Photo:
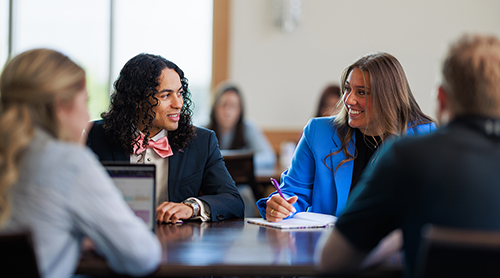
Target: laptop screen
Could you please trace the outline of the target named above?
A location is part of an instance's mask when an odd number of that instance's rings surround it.
[[[156,207],[155,202],[156,185],[155,178],[155,165],[149,164],[123,164],[104,162],[103,164],[105,168],[117,187],[120,189],[126,202],[132,209],[137,216],[144,220],[144,221],[153,231],[156,225],[155,216]]]

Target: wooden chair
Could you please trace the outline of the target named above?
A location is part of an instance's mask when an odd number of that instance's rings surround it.
[[[1,273],[11,275],[8,277],[40,277],[39,271],[32,240],[31,233],[27,232],[21,232],[23,233],[9,234],[0,234],[0,269]]]
[[[240,150],[222,150],[221,152],[225,162],[226,167],[236,184],[237,185],[242,184],[246,184],[250,186],[254,195],[257,200],[263,197],[264,188],[257,183],[255,178],[254,165],[253,159],[254,155],[252,151]]]
[[[417,260],[415,277],[423,277],[427,278],[434,277],[500,277],[500,231],[491,231],[469,230],[430,225],[426,225],[422,230],[422,241]]]

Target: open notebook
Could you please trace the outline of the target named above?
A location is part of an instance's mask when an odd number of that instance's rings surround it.
[[[248,218],[246,219],[248,223],[269,227],[281,229],[299,229],[318,228],[322,228],[334,225],[337,219],[338,218],[332,215],[318,213],[308,212],[297,212],[293,217],[283,220],[279,222],[270,222],[262,218]]]

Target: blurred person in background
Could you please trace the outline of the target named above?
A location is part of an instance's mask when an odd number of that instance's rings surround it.
[[[335,115],[340,111],[340,106],[336,104],[338,104],[341,97],[341,88],[337,85],[328,85],[323,91],[321,95],[315,115],[315,117],[326,117],[330,116]]]
[[[207,128],[214,130],[219,141],[220,150],[251,150],[254,154],[254,165],[256,170],[263,169],[274,169],[276,162],[276,155],[270,143],[259,127],[252,121],[245,117],[245,110],[243,98],[241,91],[235,85],[229,84],[219,85],[219,89],[213,103],[210,115],[210,121]]]
[[[210,115],[210,121],[207,128],[214,130],[219,141],[220,150],[248,150],[253,152],[254,156],[254,172],[265,171],[274,171],[276,164],[276,155],[270,143],[259,127],[252,121],[246,118],[243,97],[239,88],[234,85],[227,83],[223,83],[218,86],[217,93],[213,103]],[[248,185],[238,185],[238,188],[245,202],[245,216],[252,217],[259,215],[255,205],[256,199],[252,190]]]

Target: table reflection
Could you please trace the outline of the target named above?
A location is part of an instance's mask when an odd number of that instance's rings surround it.
[[[249,224],[244,221],[223,221],[221,222],[186,222],[182,225],[164,224],[158,226],[156,233],[162,244],[163,252],[163,263],[175,263],[192,265],[227,264],[243,264],[250,263],[264,265],[292,265],[296,263],[305,264],[311,264],[314,253],[314,248],[323,230],[305,231],[289,231],[270,228]]]
[[[291,265],[298,264],[310,264],[314,255],[316,245],[321,235],[325,231],[324,229],[308,230],[285,230],[263,227],[259,226],[259,232],[261,239],[270,249],[274,255],[273,264],[287,264]]]
[[[156,234],[160,241],[163,243],[173,242],[181,240],[187,240],[192,238],[195,228],[199,226],[192,223],[187,223],[185,224],[162,224],[157,226]]]
[[[180,225],[170,224],[158,225],[155,231],[162,245],[163,252],[161,265],[156,272],[150,275],[160,277],[171,276],[175,277],[184,276],[286,276],[313,276],[318,274],[314,264],[314,256],[316,244],[325,229],[305,230],[284,230],[268,228],[248,223],[243,219],[214,222],[187,221]],[[76,273],[94,275],[108,275],[113,274],[102,258],[92,255],[83,257]]]

